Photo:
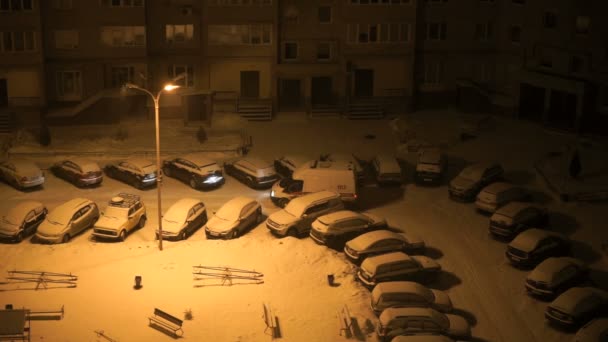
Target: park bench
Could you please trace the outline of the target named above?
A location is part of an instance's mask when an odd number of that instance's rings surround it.
[[[175,337],[182,336],[183,334],[182,326],[183,322],[182,320],[159,309],[155,307],[154,311],[154,315],[149,317],[149,325],[151,326],[155,325],[163,329],[171,332]]]

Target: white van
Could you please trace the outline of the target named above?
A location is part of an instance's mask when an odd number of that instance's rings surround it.
[[[285,207],[290,200],[296,197],[309,193],[321,191],[332,191],[338,193],[343,201],[348,202],[354,202],[357,198],[356,177],[352,167],[344,163],[312,160],[306,165],[295,170],[291,178],[285,178],[273,185],[270,195],[270,197],[274,204],[280,207]]]
[[[531,198],[530,194],[525,189],[506,182],[496,182],[484,187],[478,195],[477,195],[475,204],[478,210],[493,213],[500,207],[510,202],[517,201],[526,201]]]
[[[310,233],[311,228],[311,224],[317,217],[344,209],[344,205],[338,194],[330,191],[318,191],[320,192],[311,193],[297,198],[292,201],[283,209],[273,213],[266,219],[266,225],[272,234],[281,237],[289,235],[295,237]]]

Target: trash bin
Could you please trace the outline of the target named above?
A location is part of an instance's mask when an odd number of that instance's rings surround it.
[[[327,274],[327,279],[329,286],[334,286],[334,284],[335,276],[333,274],[329,274],[328,276]]]
[[[134,289],[139,289],[143,286],[141,284],[142,280],[142,277],[138,275],[139,276],[135,276],[135,282]]]

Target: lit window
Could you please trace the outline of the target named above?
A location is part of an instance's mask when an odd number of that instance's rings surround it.
[[[269,45],[271,42],[272,25],[268,24],[254,24],[250,25],[208,25],[208,40],[210,45]]]
[[[192,65],[173,65],[168,67],[168,76],[170,80],[174,80],[175,78],[180,77],[180,78],[174,81],[174,84],[184,87],[194,87],[194,74]]]
[[[101,39],[104,45],[116,47],[141,47],[145,46],[145,31],[144,26],[107,26],[101,28]]]
[[[193,24],[185,24],[181,25],[166,25],[166,41],[170,43],[175,42],[184,42],[193,40]]]
[[[74,49],[78,48],[79,44],[79,32],[76,30],[54,30],[55,49]]]

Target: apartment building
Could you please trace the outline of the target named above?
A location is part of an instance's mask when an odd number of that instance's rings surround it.
[[[11,120],[21,116],[22,120],[28,122],[37,121],[39,117],[39,107],[46,102],[44,58],[44,48],[42,44],[41,13],[38,1],[32,0],[16,0],[14,1],[0,1],[0,125],[0,129],[8,129]]]
[[[602,18],[608,4],[602,1],[548,0],[186,0],[146,1],[142,0],[0,0],[0,107],[15,114],[25,124],[41,117],[72,122],[117,122],[126,116],[151,117],[153,110],[149,96],[132,91],[126,93],[119,91],[122,84],[130,82],[152,91],[168,81],[182,86],[173,94],[163,93],[161,118],[181,118],[185,120],[208,120],[212,113],[221,111],[221,99],[229,99],[225,110],[235,110],[234,102],[242,103],[248,100],[267,103],[270,113],[293,111],[309,114],[319,111],[352,113],[358,103],[375,101],[384,113],[394,113],[441,104],[456,104],[473,111],[495,111],[565,129],[582,130],[606,126],[608,107],[608,29]]]

